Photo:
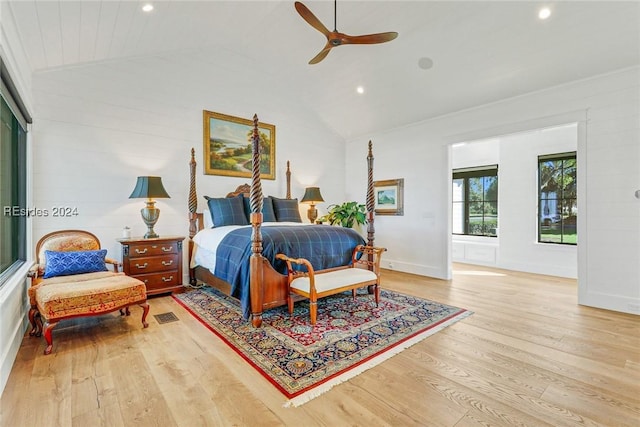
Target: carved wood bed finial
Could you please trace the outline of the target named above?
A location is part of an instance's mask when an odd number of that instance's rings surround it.
[[[374,246],[374,240],[375,230],[374,226],[375,208],[375,202],[373,180],[373,168],[374,158],[372,150],[372,143],[370,139],[368,144],[367,167],[368,171],[366,204],[367,216],[367,238],[369,246]]]
[[[286,175],[286,199],[291,199],[291,188],[290,184],[291,180],[290,161],[287,161],[286,166],[287,164]]]
[[[198,231],[197,222],[197,204],[196,181],[195,173],[196,169],[195,150],[194,148],[191,148],[191,158],[189,163],[190,169],[190,184],[188,200],[189,216],[189,235],[191,239]]]

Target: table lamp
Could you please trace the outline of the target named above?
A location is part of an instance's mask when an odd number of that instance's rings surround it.
[[[301,203],[306,203],[310,204],[307,214],[309,219],[311,223],[315,223],[317,216],[317,209],[315,208],[315,204],[320,202],[324,202],[323,198],[318,187],[308,187],[305,189],[305,193],[300,202]]]
[[[153,228],[159,218],[160,210],[155,207],[155,198],[170,198],[163,186],[160,177],[152,176],[139,176],[137,179],[136,185],[129,198],[147,198],[146,207],[140,210],[143,220],[147,227],[147,232],[144,236],[145,239],[150,238],[155,238],[160,237],[154,232]]]

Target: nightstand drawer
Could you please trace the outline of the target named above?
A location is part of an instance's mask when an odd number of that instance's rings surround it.
[[[173,287],[180,284],[180,278],[177,270],[176,270],[159,273],[143,274],[136,274],[131,276],[144,282],[147,287],[148,292],[153,291],[157,291],[162,288],[166,288]]]
[[[150,257],[146,257],[132,258],[125,261],[128,265],[128,271],[130,275],[144,274],[154,272],[158,272],[170,270],[174,270],[177,268],[179,260],[178,254],[168,255]]]
[[[133,258],[151,256],[167,254],[178,254],[178,246],[177,242],[163,242],[161,243],[155,243],[133,244],[129,245],[129,256]]]

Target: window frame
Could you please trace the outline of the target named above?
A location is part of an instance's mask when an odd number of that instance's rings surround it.
[[[10,255],[7,259],[6,265],[0,267],[0,287],[4,286],[21,266],[27,261],[27,235],[28,231],[26,210],[27,206],[27,141],[28,125],[32,120],[19,96],[14,84],[3,61],[0,61],[0,111],[10,113],[12,115],[0,121],[0,126],[4,126],[5,121],[10,124],[10,132],[6,133],[4,129],[0,130],[8,137],[9,141],[3,141],[1,149],[8,155],[9,159],[0,159],[0,169],[4,166],[8,169],[1,173],[6,173],[9,177],[9,186],[4,190],[11,195],[4,198],[2,205],[2,220],[9,230],[8,234],[3,231],[1,238],[8,241],[0,241],[3,247]]]
[[[577,228],[577,210],[578,202],[577,185],[578,173],[577,152],[573,151],[571,152],[555,153],[553,154],[539,155],[537,161],[537,214],[536,218],[537,226],[537,242],[543,244],[550,244],[576,246],[578,241]],[[553,198],[548,197],[543,197],[544,194],[550,194],[542,191],[542,170],[541,165],[546,162],[563,162],[561,169],[561,176],[564,177],[565,173],[564,161],[572,159],[575,163],[574,189],[575,197],[565,197],[564,190],[561,196]],[[543,227],[549,227],[554,221],[554,217],[559,217],[557,222],[560,232],[560,241],[542,240],[543,232]],[[556,205],[560,204],[560,214],[553,215],[548,222],[543,221],[543,217],[551,215],[544,212],[544,206],[548,206],[550,200],[556,200]],[[570,215],[566,218],[574,217],[573,224],[568,223],[562,212],[563,208],[568,201],[573,201],[570,206],[575,206],[575,216]],[[565,235],[570,235],[564,231],[567,227],[571,228],[575,226],[575,242],[569,241],[565,241]]]
[[[499,185],[498,164],[466,168],[458,168],[452,170],[452,183],[458,179],[464,179],[464,196],[462,201],[454,201],[452,193],[452,217],[456,211],[455,207],[456,203],[463,203],[463,233],[452,232],[453,235],[460,236],[468,236],[498,238],[498,191]],[[474,178],[485,178],[488,177],[495,177],[497,187],[495,193],[496,197],[494,201],[485,199],[486,190],[483,186],[483,199],[481,202],[483,205],[483,211],[485,203],[495,203],[496,215],[496,221],[495,234],[476,234],[470,233],[470,206],[472,201],[469,196],[469,179]],[[483,225],[485,222],[485,214],[483,213]]]

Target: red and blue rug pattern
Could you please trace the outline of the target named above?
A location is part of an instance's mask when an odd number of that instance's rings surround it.
[[[286,404],[297,406],[326,391],[336,384],[347,380],[421,340],[471,314],[467,310],[387,290],[381,290],[380,304],[377,308],[373,297],[362,290],[354,300],[350,292],[324,298],[318,301],[317,325],[310,325],[308,301],[296,302],[293,316],[289,315],[286,305],[263,312],[262,328],[254,328],[249,321],[243,319],[238,301],[209,287],[204,288],[174,295],[175,299],[202,323],[224,341],[284,394],[290,401]]]

